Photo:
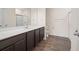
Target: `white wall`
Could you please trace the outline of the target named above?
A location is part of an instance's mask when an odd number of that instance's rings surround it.
[[[71,39],[71,50],[74,51],[79,51],[79,37],[74,35],[74,34],[77,29],[79,33],[79,8],[72,8],[72,9],[69,20],[70,22],[69,21],[70,25],[69,28],[70,26],[70,34],[69,38]]]
[[[47,19],[46,20],[47,22],[46,23],[49,28],[48,29],[49,34],[48,32],[49,35],[54,35],[59,36],[68,37],[68,18],[67,20],[68,16],[67,15],[70,9],[64,8],[47,8],[46,11],[47,16],[46,17]]]
[[[38,9],[36,8],[31,8],[31,25],[37,25],[38,15]]]
[[[44,8],[38,8],[38,23],[36,23],[42,26],[45,26],[46,24],[46,9]]]
[[[15,27],[16,25],[16,18],[15,9],[13,8],[2,8],[2,26],[5,27],[5,26],[10,27]]]
[[[52,35],[53,35],[53,33],[54,27],[53,29],[54,25],[53,14],[53,8],[49,8],[49,10],[47,7],[46,12],[46,30],[47,34]]]
[[[72,9],[71,13],[69,15],[69,37],[71,41],[71,49],[72,51],[76,51],[77,49],[77,38],[78,37],[74,36],[75,31],[77,28],[77,16],[76,9]]]
[[[2,14],[2,9],[0,9],[0,24],[2,27],[2,18],[3,12]]]
[[[46,18],[45,19],[46,15],[45,17],[46,14],[44,13],[46,13],[45,8],[31,8],[31,25],[37,26],[35,25],[41,26],[45,26],[45,22]]]
[[[25,9],[24,13],[27,18],[27,20],[26,20],[28,25],[31,25],[31,8],[25,8]]]
[[[76,10],[77,12],[77,22],[78,26],[77,24],[78,33],[79,31],[79,8],[75,8],[78,10]],[[79,37],[77,37],[77,49],[79,52]]]

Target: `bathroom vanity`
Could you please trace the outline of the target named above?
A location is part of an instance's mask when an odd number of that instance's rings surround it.
[[[9,34],[8,35],[9,31],[7,33],[6,31],[6,36],[4,32],[3,34],[2,32],[2,37],[0,33],[0,51],[32,51],[34,47],[36,47],[40,42],[41,41],[43,40],[44,36],[44,27],[34,27],[32,28],[27,29],[25,28],[21,30],[17,30],[14,32],[10,31],[13,33]]]
[[[44,36],[45,18],[46,20],[45,14],[46,16],[46,9],[44,8],[0,8],[0,51],[32,51],[34,47],[36,47],[40,42],[41,41],[43,40]]]

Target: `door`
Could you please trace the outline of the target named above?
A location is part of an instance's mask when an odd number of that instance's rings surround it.
[[[66,19],[67,20],[63,19],[56,19],[54,23],[54,33],[53,31],[54,35],[60,36],[67,37],[68,37],[68,20]]]
[[[55,8],[53,14],[52,18],[53,20],[52,19],[53,25],[51,25],[51,29],[53,29],[52,32],[53,30],[53,35],[59,36],[68,37],[68,12],[71,10],[67,8]]]

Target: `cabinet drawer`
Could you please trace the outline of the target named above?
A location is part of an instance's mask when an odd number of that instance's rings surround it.
[[[14,51],[14,45],[10,45],[12,46],[8,46],[8,47],[3,49],[2,51]]]
[[[0,43],[0,50],[4,49],[5,48],[10,45],[11,45],[20,40],[25,38],[26,37],[25,33],[21,34],[20,34],[6,39],[1,40]]]
[[[15,51],[26,51],[26,39],[23,39],[19,41],[14,44],[15,48]]]

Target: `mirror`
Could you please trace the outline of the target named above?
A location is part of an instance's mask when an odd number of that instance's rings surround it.
[[[0,8],[0,28],[12,27],[21,26],[27,26],[31,24],[31,17],[30,19],[31,15],[31,9],[29,8]]]
[[[24,23],[27,23],[27,18],[23,15],[17,15],[16,13],[16,26],[24,26]],[[24,18],[25,18],[25,19],[24,20]]]
[[[26,27],[35,26],[40,26],[45,25],[45,14],[46,16],[45,12],[45,8],[0,8],[0,28],[5,28],[10,27],[8,28],[13,27],[17,27],[22,26]]]
[[[16,26],[26,26],[30,25],[30,21],[31,23],[30,19],[31,15],[30,16],[31,13],[30,8],[16,8]]]

